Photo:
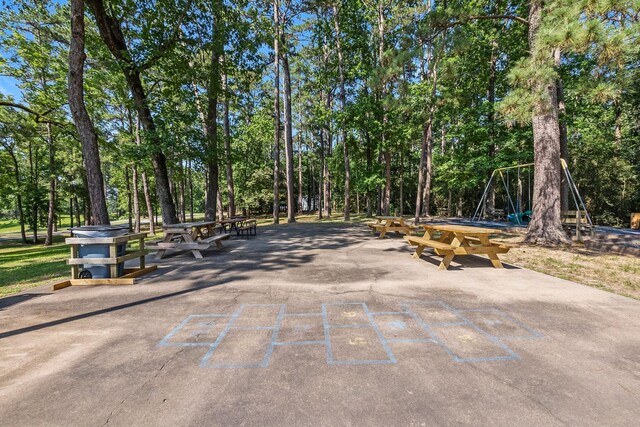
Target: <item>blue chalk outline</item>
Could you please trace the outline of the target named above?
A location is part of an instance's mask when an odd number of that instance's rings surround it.
[[[200,318],[219,318],[230,317],[230,315],[210,314],[204,315],[190,315],[186,318],[177,326],[162,339],[158,345],[160,347],[193,347],[204,346],[208,347],[213,343],[209,342],[197,342],[199,343],[181,342],[172,343],[168,341],[175,336],[179,332],[193,319]]]
[[[158,343],[157,347],[210,347],[200,361],[200,367],[227,368],[267,368],[275,348],[285,346],[325,345],[327,365],[377,365],[396,364],[397,360],[390,346],[396,343],[435,343],[447,353],[454,361],[464,363],[472,362],[513,361],[521,359],[503,340],[528,340],[544,338],[544,335],[497,308],[456,309],[443,301],[415,301],[399,303],[403,311],[390,311],[370,312],[366,303],[358,302],[321,303],[321,313],[286,313],[286,304],[241,304],[233,314],[204,314],[190,315],[174,328]],[[209,364],[210,360],[225,337],[231,330],[248,331],[264,330],[272,333],[263,357],[260,362],[244,364]],[[331,329],[359,329],[371,328],[376,334],[388,358],[368,360],[335,360],[331,343]],[[465,326],[473,329],[507,354],[503,356],[473,357],[461,357],[445,344],[441,337],[432,329],[436,327],[452,327],[454,326]],[[321,317],[324,340],[311,340],[279,342],[278,337],[285,317]],[[402,339],[385,338],[374,316],[393,315],[410,316],[431,338]],[[195,319],[209,319],[211,318],[228,318],[226,325],[213,342],[170,342],[185,326]],[[493,313],[525,330],[530,335],[510,336],[497,336],[487,331],[464,315],[464,313]],[[253,307],[279,307],[274,326],[233,326],[245,309]],[[328,317],[328,306],[356,305],[361,307],[369,322],[343,325],[330,325]],[[461,321],[453,322],[427,322],[411,309],[412,306],[431,306],[438,306],[457,317]]]
[[[475,312],[479,313],[490,312],[494,313],[503,318],[515,324],[529,333],[529,335],[515,336],[498,335],[494,335],[487,331],[486,332],[491,335],[499,339],[505,340],[529,340],[540,339],[544,337],[544,335],[525,324],[502,311],[498,309],[494,308],[482,308],[478,309],[471,309],[459,310],[462,312]]]
[[[469,319],[463,315],[461,311],[454,308],[442,301],[426,301],[428,302],[408,303],[401,304],[410,311],[410,305],[439,305],[462,320],[464,322],[448,322],[432,323],[428,324],[421,319],[417,314],[412,312],[415,316],[417,321],[421,324],[439,345],[452,357],[454,361],[463,363],[468,362],[512,361],[521,359],[514,351],[499,339],[491,335],[482,329]],[[490,341],[496,346],[508,354],[504,356],[492,356],[473,358],[467,358],[461,357],[454,351],[444,344],[443,340],[433,330],[431,327],[469,326]]]
[[[351,302],[345,302],[341,303],[322,303],[323,324],[325,335],[325,341],[327,356],[327,363],[330,365],[362,365],[395,364],[397,361],[387,341],[380,331],[365,303]],[[330,340],[330,331],[332,328],[337,329],[345,329],[372,328],[376,334],[384,350],[387,355],[388,359],[372,359],[350,360],[335,360]],[[327,306],[343,306],[345,305],[358,305],[362,308],[365,315],[369,321],[369,324],[335,325],[330,325],[328,318]]]

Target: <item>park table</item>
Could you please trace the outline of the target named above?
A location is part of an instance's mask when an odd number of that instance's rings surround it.
[[[432,247],[436,254],[444,257],[439,267],[440,270],[446,270],[455,256],[484,254],[488,256],[493,266],[497,268],[503,268],[497,254],[508,252],[511,246],[503,243],[490,240],[489,235],[501,232],[495,229],[449,224],[423,224],[425,231],[424,236],[404,236],[410,245],[417,246],[412,258],[419,259],[426,247]],[[435,238],[436,233],[439,237]]]
[[[208,249],[214,242],[218,248],[222,247],[221,240],[229,237],[229,234],[215,234],[215,230],[222,227],[214,221],[202,221],[200,222],[191,222],[175,224],[169,224],[163,225],[164,237],[161,241],[153,242],[146,246],[149,248],[158,249],[158,258],[162,258],[165,254],[166,250],[190,250],[196,259],[202,259],[203,257],[200,251]]]
[[[247,217],[241,216],[237,216],[239,217],[235,217],[224,219],[218,221],[223,228],[224,232],[231,231],[239,232],[239,227],[243,227],[242,226],[246,220],[247,222]]]
[[[375,221],[366,224],[371,228],[373,233],[378,232],[380,233],[378,238],[384,238],[387,232],[400,232],[410,236],[417,227],[407,223],[403,217],[389,216],[374,216]]]

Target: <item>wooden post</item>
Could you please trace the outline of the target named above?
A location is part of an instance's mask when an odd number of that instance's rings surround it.
[[[71,279],[78,279],[79,275],[79,265],[72,265],[71,268]],[[71,254],[71,259],[78,258],[78,245],[74,244],[70,246]]]
[[[146,255],[144,251],[145,242],[145,238],[141,237],[139,240],[139,251],[141,252],[139,265],[141,270],[145,268],[145,255]]]
[[[578,208],[576,211],[576,239],[578,242],[582,242],[581,231],[581,222],[580,224],[581,216],[581,212]]]
[[[114,241],[113,243],[109,244],[109,254],[110,258],[114,259],[117,258],[117,245]],[[109,266],[110,270],[110,277],[113,278],[117,278],[118,276],[118,265],[116,264],[112,264]]]

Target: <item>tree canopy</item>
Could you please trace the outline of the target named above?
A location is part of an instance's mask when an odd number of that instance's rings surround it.
[[[518,208],[534,211],[528,240],[540,243],[559,243],[559,212],[571,208],[560,171],[559,158],[565,158],[594,222],[605,225],[628,226],[630,212],[640,211],[640,2],[636,0],[487,0],[473,1],[341,0],[140,0],[15,0],[3,3],[0,20],[0,216],[20,219],[23,240],[38,241],[37,227],[48,225],[48,242],[59,216],[71,213],[76,225],[130,217],[136,229],[144,217],[170,222],[186,221],[199,211],[211,219],[224,216],[286,212],[289,223],[295,220],[294,212],[313,211],[320,217],[358,213],[411,215],[418,219],[437,214],[472,216],[492,169],[535,162],[530,184],[532,196]],[[94,131],[100,163],[88,163],[96,154],[86,150],[87,125]],[[74,6],[84,19],[81,48],[71,24]],[[493,187],[489,207],[501,210],[509,202]],[[80,94],[87,117],[77,115]],[[95,167],[104,180],[96,185]]]

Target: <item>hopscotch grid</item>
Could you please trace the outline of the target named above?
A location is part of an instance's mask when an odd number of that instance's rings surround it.
[[[174,328],[158,343],[157,347],[210,347],[200,361],[200,367],[223,368],[267,368],[275,348],[287,346],[325,345],[327,365],[379,365],[396,364],[397,360],[390,346],[397,343],[434,343],[444,350],[455,362],[483,362],[520,360],[519,356],[501,340],[523,340],[544,338],[544,335],[504,312],[495,308],[457,309],[442,301],[401,302],[401,311],[390,311],[370,312],[366,303],[354,302],[322,303],[320,313],[286,313],[286,304],[241,304],[233,314],[204,314],[190,315]],[[219,346],[232,330],[247,331],[266,330],[271,332],[270,340],[261,362],[251,363],[209,363]],[[388,359],[335,360],[331,340],[331,329],[362,329],[371,328],[376,334],[380,343],[385,351]],[[433,327],[468,326],[507,354],[483,357],[461,357],[444,343],[441,337],[433,329]],[[288,317],[321,317],[324,336],[324,340],[278,341],[283,320]],[[407,316],[415,321],[430,337],[413,339],[385,338],[374,316],[397,315]],[[214,342],[169,342],[194,319],[214,319],[224,318],[228,319],[224,328],[218,335]],[[464,315],[464,313],[484,313],[493,313],[525,330],[530,335],[514,336],[498,336],[490,333]],[[279,307],[278,314],[274,326],[233,326],[246,309],[254,307]],[[333,325],[329,323],[328,307],[356,305],[361,307],[369,322],[368,324]],[[462,321],[456,322],[426,322],[413,310],[411,306],[439,306]],[[192,335],[211,332],[215,324],[208,330],[193,331]],[[212,322],[204,323],[204,329]]]

